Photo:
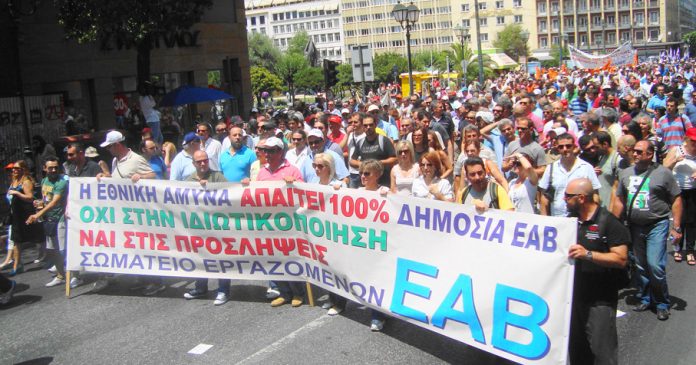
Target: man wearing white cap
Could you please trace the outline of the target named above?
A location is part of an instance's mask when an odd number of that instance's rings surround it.
[[[111,175],[101,173],[96,175],[98,180],[105,177],[128,179],[135,183],[140,179],[154,179],[156,175],[146,159],[134,152],[123,144],[125,140],[124,136],[118,131],[112,131],[107,134],[104,142],[99,145],[106,149],[114,158],[112,162]],[[95,283],[92,292],[98,292],[106,288],[110,284],[106,276],[101,276]]]
[[[123,144],[125,137],[118,131],[112,131],[107,134],[104,142],[99,145],[106,149],[114,158],[112,162],[111,176],[102,173],[97,175],[98,178],[104,177],[125,178],[130,178],[133,182],[137,182],[140,178],[147,179],[155,179],[155,174],[147,161],[141,156],[134,152]]]

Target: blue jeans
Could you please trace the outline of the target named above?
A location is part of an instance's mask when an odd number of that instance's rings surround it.
[[[230,294],[231,280],[229,279],[218,279],[218,284],[219,286],[217,292],[220,293],[224,293],[228,296]],[[196,279],[195,285],[195,289],[200,292],[208,292],[208,278],[203,278],[201,279]]]
[[[669,219],[664,219],[651,225],[639,225],[635,224],[631,225],[632,243],[635,256],[638,274],[638,287],[642,302],[646,304],[653,304],[659,309],[669,310],[670,303],[666,275],[667,248],[666,242],[669,231]]]

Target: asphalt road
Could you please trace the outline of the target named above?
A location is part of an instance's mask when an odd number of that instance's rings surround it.
[[[193,287],[193,280],[167,279],[168,289],[155,297],[145,297],[128,290],[134,279],[127,277],[117,277],[117,284],[98,294],[91,293],[89,284],[74,290],[70,299],[64,297],[64,287],[45,288],[44,284],[51,279],[50,274],[34,264],[27,264],[30,271],[17,276],[18,286],[14,301],[0,310],[0,364],[286,364],[306,363],[311,364],[439,364],[443,363],[506,364],[505,360],[396,319],[390,319],[381,334],[369,331],[369,311],[352,302],[340,316],[330,317],[319,307],[289,307],[271,308],[264,296],[265,287],[263,282],[234,282],[231,302],[219,307],[213,306],[212,299],[187,301],[181,297],[186,289]],[[626,364],[696,364],[694,316],[688,304],[696,299],[696,269],[684,263],[676,264],[670,260],[668,275],[673,301],[672,316],[667,322],[659,322],[653,312],[635,313],[630,310],[635,301],[630,290],[625,291],[619,308],[624,314],[618,319],[620,343],[620,362]],[[206,352],[197,355],[187,353],[200,344],[213,345]],[[27,261],[34,258],[30,251],[24,256]],[[87,275],[87,281],[92,282],[97,278]],[[314,293],[321,299],[323,293]]]

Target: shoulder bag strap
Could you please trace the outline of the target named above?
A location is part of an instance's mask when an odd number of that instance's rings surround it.
[[[655,164],[652,164],[648,169],[646,172],[644,177],[637,189],[635,194],[633,196],[630,203],[627,208],[627,212],[626,219],[628,221],[630,221],[631,214],[634,202],[637,197],[638,194],[647,180],[650,175],[655,169],[656,168]]]

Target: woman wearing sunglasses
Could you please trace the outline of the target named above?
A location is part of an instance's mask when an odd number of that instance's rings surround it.
[[[408,141],[403,140],[398,142],[394,145],[397,152],[397,160],[398,164],[393,167],[390,173],[391,175],[391,192],[396,194],[410,196],[414,180],[420,175],[420,169],[414,158],[414,151],[412,143]]]
[[[412,188],[412,195],[416,197],[450,202],[454,202],[454,196],[451,185],[448,180],[440,178],[442,171],[442,164],[439,156],[437,152],[429,152],[421,157],[419,165],[422,174],[414,181]]]

